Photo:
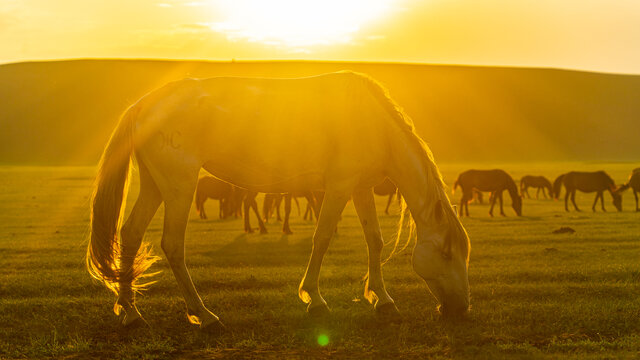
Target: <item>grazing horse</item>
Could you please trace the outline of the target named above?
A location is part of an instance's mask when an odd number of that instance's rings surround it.
[[[384,87],[366,75],[350,72],[340,72],[304,78],[290,79],[220,77],[205,79],[187,79],[170,83],[144,96],[127,110],[114,131],[101,159],[91,204],[91,231],[86,264],[91,275],[117,294],[115,309],[124,327],[142,321],[134,300],[135,292],[145,286],[137,281],[155,260],[148,245],[141,246],[144,232],[159,206],[164,202],[164,226],[161,245],[186,303],[188,319],[202,328],[223,329],[220,319],[206,308],[195,287],[185,263],[185,230],[201,167],[218,178],[254,192],[279,193],[320,189],[326,191],[313,238],[313,249],[297,293],[311,315],[324,315],[330,310],[319,289],[319,277],[322,261],[345,205],[352,198],[365,235],[369,257],[365,296],[384,319],[399,319],[398,311],[383,282],[381,267],[382,238],[372,188],[388,177],[397,185],[406,201],[399,220],[402,225],[410,212],[417,234],[412,259],[413,268],[439,302],[442,316],[461,316],[469,312],[468,264],[470,249],[469,238],[449,201],[441,175],[426,144],[416,133],[412,121],[390,97]],[[139,169],[140,191],[131,213],[119,229],[132,155],[136,157]],[[399,247],[399,233],[393,249]]]
[[[597,192],[592,207],[592,211],[596,212],[595,208],[598,200],[600,198],[602,210],[606,211],[604,206],[603,191],[608,190],[611,194],[614,205],[618,211],[622,211],[622,198],[618,191],[612,178],[605,171],[587,172],[577,172],[573,171],[563,175],[561,180],[566,190],[565,199],[565,210],[569,213],[568,202],[569,197],[570,197],[576,211],[580,211],[575,201],[575,196],[576,190],[587,193],[593,192]],[[555,193],[559,195],[559,190]]]
[[[500,215],[506,216],[503,209],[503,198],[502,194],[504,190],[508,191],[512,200],[512,207],[518,216],[522,216],[522,201],[520,195],[518,194],[517,187],[512,177],[504,171],[499,169],[489,170],[472,170],[461,173],[455,182],[453,188],[453,192],[459,185],[462,189],[463,193],[460,204],[459,217],[463,217],[463,210],[465,210],[465,215],[469,217],[468,204],[473,198],[475,190],[485,192],[491,192],[491,199],[490,197],[491,206],[489,212],[490,216],[493,216],[493,210],[496,200],[500,200]]]
[[[381,196],[388,196],[387,204],[385,210],[385,214],[389,215],[389,207],[395,195],[400,205],[402,200],[401,195],[396,186],[392,181],[386,178],[382,183],[377,185],[373,187],[374,194]]]
[[[640,168],[635,168],[632,172],[627,182],[618,188],[617,192],[620,193],[625,190],[631,187],[633,190],[634,195],[636,204],[636,211],[640,211],[639,205],[638,194],[640,191]]]
[[[298,210],[299,215],[300,213],[300,209],[297,197],[303,197],[307,199],[308,207],[310,207],[312,212],[317,218],[319,211],[319,205],[316,200],[312,191],[302,191],[304,192],[299,192],[280,194],[266,194],[263,204],[263,214],[266,222],[275,209],[277,213],[277,219],[281,221],[279,209],[280,205],[284,197],[285,207],[285,213],[282,232],[286,234],[291,234],[293,233],[290,228],[289,221],[291,210],[291,206],[292,200],[295,200]]]
[[[552,184],[545,176],[539,176],[527,175],[523,176],[520,182],[520,192],[523,198],[526,194],[526,197],[530,198],[528,192],[528,188],[531,187],[537,188],[536,197],[538,200],[540,191],[542,190],[543,196],[547,199],[547,195],[545,192],[545,188],[548,193],[550,198],[553,198],[553,189]]]
[[[205,201],[209,198],[219,200],[219,218],[223,219],[231,215],[233,209],[232,198],[234,190],[233,185],[210,176],[201,177],[198,182],[196,190],[195,201],[196,209],[201,219],[207,219],[207,217],[204,206]]]

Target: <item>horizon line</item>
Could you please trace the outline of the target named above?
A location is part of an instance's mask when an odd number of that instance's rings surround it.
[[[627,73],[607,71],[547,66],[500,65],[449,63],[437,63],[405,61],[339,60],[283,59],[236,59],[234,58],[226,60],[216,59],[191,59],[169,58],[123,57],[79,57],[77,58],[63,58],[43,59],[23,60],[4,62],[0,63],[0,66],[33,63],[67,62],[82,61],[145,61],[168,62],[193,62],[216,63],[305,63],[342,63],[365,64],[416,66],[467,67],[492,68],[529,69],[565,71],[624,76],[640,76],[640,73]]]

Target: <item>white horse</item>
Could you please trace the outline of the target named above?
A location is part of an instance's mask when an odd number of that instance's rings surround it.
[[[220,319],[206,308],[195,288],[185,264],[184,239],[190,209],[201,168],[228,182],[253,191],[275,193],[324,189],[325,196],[313,238],[313,248],[306,272],[299,286],[299,295],[310,314],[323,314],[330,311],[319,290],[318,280],[322,261],[339,218],[348,200],[352,198],[367,241],[369,261],[365,295],[379,314],[395,317],[398,311],[384,284],[381,269],[382,236],[376,213],[372,188],[388,177],[397,185],[407,203],[401,214],[410,211],[418,233],[412,260],[414,270],[422,277],[437,300],[444,315],[468,313],[469,307],[468,262],[470,248],[469,239],[449,201],[441,176],[425,143],[415,132],[413,123],[390,98],[382,86],[366,75],[350,72],[340,72],[305,78],[283,79],[221,77],[200,80],[187,79],[170,83],[146,95],[126,111],[108,143],[100,162],[92,204],[91,235],[87,258],[88,271],[118,295],[115,308],[122,325],[128,326],[142,320],[134,302],[134,293],[144,285],[136,282],[156,259],[147,245],[141,246],[144,232],[161,203],[165,204],[164,227],[161,244],[186,303],[188,320],[205,328],[222,327]],[[134,154],[139,166],[140,194],[127,220],[119,231],[131,159]]]

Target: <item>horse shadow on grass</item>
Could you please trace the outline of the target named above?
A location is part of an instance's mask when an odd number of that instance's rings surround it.
[[[273,237],[259,235],[241,234],[231,242],[225,245],[220,248],[209,251],[203,252],[202,256],[209,258],[219,267],[241,267],[245,266],[258,267],[290,266],[297,264],[304,266],[306,263],[310,254],[312,246],[312,241],[311,236],[307,236],[300,238],[283,234],[274,241]]]

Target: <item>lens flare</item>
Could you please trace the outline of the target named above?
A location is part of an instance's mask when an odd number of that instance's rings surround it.
[[[329,344],[329,337],[325,334],[321,334],[320,336],[319,334],[317,341],[320,346],[325,346]]]

